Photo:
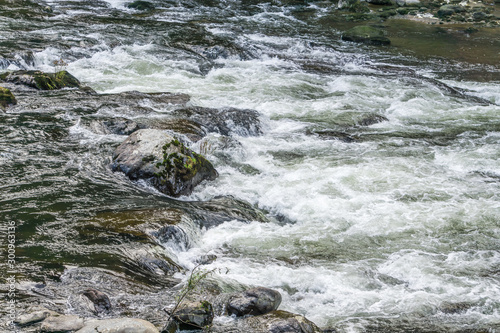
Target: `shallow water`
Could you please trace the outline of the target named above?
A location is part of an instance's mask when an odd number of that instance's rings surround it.
[[[417,332],[498,331],[500,320],[500,161],[500,88],[498,63],[485,62],[472,54],[449,61],[400,51],[407,41],[396,36],[394,49],[377,49],[340,42],[338,29],[325,36],[325,25],[309,26],[295,15],[293,8],[266,4],[257,6],[223,2],[222,8],[193,6],[197,2],[157,3],[158,10],[146,15],[124,7],[125,1],[51,1],[52,14],[39,10],[40,24],[24,16],[2,24],[4,40],[22,39],[15,59],[5,64],[4,69],[26,68],[53,71],[52,61],[62,58],[68,63],[67,70],[101,94],[127,91],[188,93],[191,105],[220,108],[226,106],[255,109],[260,113],[265,133],[257,137],[234,136],[242,145],[227,151],[209,150],[207,156],[221,175],[217,180],[201,184],[191,196],[174,200],[109,169],[113,150],[126,136],[96,134],[84,126],[85,120],[102,117],[153,118],[171,111],[162,107],[144,115],[111,105],[90,111],[77,105],[21,108],[0,115],[2,196],[0,209],[4,221],[16,221],[18,280],[22,286],[37,282],[61,281],[61,294],[75,287],[88,273],[75,273],[74,268],[98,267],[130,279],[132,293],[150,293],[152,288],[175,284],[137,266],[132,259],[147,243],[155,222],[150,222],[137,233],[130,218],[105,215],[133,209],[179,209],[189,201],[205,201],[227,194],[266,210],[271,223],[235,220],[191,234],[190,247],[165,245],[180,266],[192,268],[201,254],[216,254],[218,259],[206,267],[228,270],[224,276],[249,285],[261,285],[279,290],[283,296],[282,309],[302,314],[323,328],[335,328],[340,332],[413,331]],[[135,297],[136,313],[150,313],[147,298]],[[317,134],[323,130],[352,136],[351,142]],[[388,120],[367,126],[361,120],[375,114]],[[113,290],[109,278],[93,279],[102,290]],[[465,96],[451,92],[438,82],[466,90]],[[183,29],[188,29],[194,38],[184,42]],[[466,96],[481,97],[491,103],[480,103]],[[26,48],[33,50],[32,58],[25,57]],[[494,54],[495,47],[482,46]]]

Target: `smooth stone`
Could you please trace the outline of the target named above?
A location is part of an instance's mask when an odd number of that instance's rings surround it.
[[[84,319],[78,316],[74,315],[61,315],[57,316],[50,316],[45,319],[42,323],[41,328],[40,327],[41,332],[58,332],[75,331],[81,329],[84,325]]]
[[[227,312],[232,315],[240,316],[251,315],[260,315],[268,313],[272,311],[277,310],[282,300],[281,294],[277,291],[268,288],[260,287],[256,287],[235,295],[230,298],[227,305]]]
[[[83,328],[79,329],[76,333],[97,333],[95,332],[104,333],[159,333],[159,330],[151,323],[147,321],[141,319],[129,318],[113,318],[115,319],[95,320],[87,322]]]

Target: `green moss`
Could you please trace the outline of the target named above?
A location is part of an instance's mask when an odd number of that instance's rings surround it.
[[[186,181],[194,177],[203,165],[204,159],[202,156],[186,148],[179,140],[175,139],[162,147],[163,153],[163,160],[157,163],[156,166],[160,171],[154,175],[160,178],[161,183],[165,185],[173,176],[175,181],[179,180]],[[179,152],[168,153],[169,149],[172,146],[179,148]]]
[[[26,85],[35,88],[42,90],[52,90],[64,88],[69,88],[80,87],[80,82],[72,75],[68,72],[64,70],[56,73],[45,73],[41,71],[22,71],[8,72],[1,75],[0,77],[3,81]]]
[[[0,88],[0,106],[1,108],[5,108],[10,105],[14,105],[17,104],[17,101],[14,96],[9,89],[1,87]]]

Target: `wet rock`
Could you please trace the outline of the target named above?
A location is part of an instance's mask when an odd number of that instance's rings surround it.
[[[347,133],[338,131],[330,130],[316,130],[310,131],[310,130],[306,132],[306,134],[311,135],[316,135],[323,139],[328,140],[338,140],[347,143],[352,143],[358,141],[358,138]]]
[[[11,105],[13,105],[17,104],[17,101],[14,96],[10,90],[6,88],[0,87],[0,109],[4,109]]]
[[[98,332],[115,333],[126,333],[130,332],[137,333],[159,333],[158,329],[151,323],[147,321],[141,319],[129,318],[113,318],[115,319],[96,320],[87,322],[83,328],[79,329],[76,333],[94,333]]]
[[[463,6],[457,5],[448,5],[450,4],[441,6],[437,12],[437,16],[442,18],[450,16],[456,13],[460,13],[465,11],[465,9]]]
[[[218,109],[199,107],[191,107],[176,110],[172,113],[176,116],[196,122],[202,125],[207,132],[212,132],[227,136],[233,134],[244,136],[253,136],[262,134],[262,130],[258,112],[254,110],[246,109],[226,108]]]
[[[205,27],[192,23],[188,24],[179,24],[177,29],[175,28],[168,30],[168,36],[169,44],[174,47],[188,51],[196,54],[207,60],[212,61],[219,58],[226,58],[236,56],[243,60],[255,58],[249,50],[239,46],[235,42],[230,36],[219,36],[209,32]],[[202,5],[206,5],[206,1],[204,1]]]
[[[155,9],[155,6],[151,3],[146,1],[138,0],[136,1],[135,1],[126,5],[127,8],[134,9],[141,11],[147,11]]]
[[[142,124],[147,128],[166,130],[185,135],[189,139],[194,142],[196,142],[200,140],[207,134],[203,127],[200,123],[188,119],[178,118],[167,118],[163,119],[146,119]]]
[[[41,332],[68,332],[75,331],[81,329],[84,325],[84,320],[78,316],[74,315],[60,315],[56,316],[50,316],[45,319],[42,323],[41,328],[40,327]]]
[[[269,219],[266,217],[265,212],[245,201],[237,199],[230,196],[220,196],[208,201],[200,201],[190,203],[188,213],[191,219],[203,228],[209,228],[217,226],[227,221],[236,220],[244,222],[254,221],[265,222],[269,222]]]
[[[262,315],[278,309],[282,299],[280,292],[268,288],[260,287],[256,288],[250,289],[231,297],[227,305],[227,312],[232,315],[240,316],[251,315]]]
[[[410,7],[415,6],[419,6],[421,5],[421,1],[419,0],[396,0],[397,5],[402,6],[406,6]]]
[[[25,312],[28,312],[33,311],[33,312],[20,315],[16,318],[14,322],[18,325],[21,326],[29,326],[44,320],[48,317],[51,316],[58,316],[59,314],[55,312],[42,307],[34,309],[29,309]]]
[[[95,132],[99,134],[108,134],[125,135],[129,135],[136,131],[140,129],[139,125],[134,121],[124,118],[115,118],[111,119],[100,121],[102,120],[93,121],[90,125],[91,129]]]
[[[457,303],[449,302],[443,302],[440,307],[440,310],[444,313],[449,314],[453,314],[462,313],[466,311],[472,307],[474,303],[466,302],[455,302]]]
[[[355,13],[366,13],[370,12],[370,10],[366,4],[365,2],[362,2],[358,0],[348,0],[344,2],[342,2],[341,9],[344,10]]]
[[[193,191],[194,187],[204,180],[214,180],[218,175],[212,164],[203,157],[187,148],[177,140],[160,130],[144,129],[135,132],[126,139],[114,152],[112,168],[116,171],[123,171],[131,180],[145,179],[160,191],[168,195],[176,197],[183,195],[188,195]]]
[[[214,317],[214,313],[213,308],[211,303],[207,301],[203,301],[191,302],[189,301],[182,304],[180,308],[173,314],[173,318],[178,325],[179,329],[196,329],[203,328],[209,325],[211,325]]]
[[[208,255],[203,255],[199,257],[195,260],[196,263],[200,265],[207,265],[217,260],[217,256],[213,254],[206,254]]]
[[[392,5],[394,4],[392,0],[367,0],[366,2],[370,3],[374,5]]]
[[[96,314],[102,313],[106,313],[110,311],[112,306],[108,296],[102,292],[92,288],[91,288],[84,291],[83,294],[85,296],[94,304],[94,310]]]
[[[56,73],[47,73],[40,71],[23,71],[8,72],[0,75],[0,79],[6,82],[23,85],[42,90],[53,90],[65,88],[80,88],[80,82],[72,75],[66,71],[60,71]]]
[[[264,333],[321,333],[322,331],[312,322],[300,315],[284,311],[274,311],[267,314],[258,316],[251,316],[240,318],[232,322],[217,324],[211,328],[212,332],[222,333],[223,332],[241,332]]]
[[[388,121],[389,120],[385,117],[381,115],[374,114],[370,114],[363,117],[359,120],[357,121],[357,125],[360,126],[368,126],[379,123],[384,121]]]
[[[342,40],[373,45],[390,45],[390,40],[385,36],[385,32],[382,30],[374,27],[368,26],[357,26],[345,32],[342,36]]]

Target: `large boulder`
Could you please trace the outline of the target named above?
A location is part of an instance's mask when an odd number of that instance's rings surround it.
[[[179,309],[172,315],[174,325],[183,330],[201,329],[207,326],[211,325],[214,318],[214,313],[213,308],[211,303],[207,301],[196,301],[194,302],[187,302],[183,303]],[[169,323],[167,331],[171,329],[172,325]]]
[[[234,295],[229,300],[227,306],[227,312],[232,315],[240,316],[251,315],[262,315],[278,309],[282,299],[281,294],[277,291],[268,288],[260,287],[256,287]]]
[[[21,71],[7,72],[1,75],[0,74],[0,79],[6,82],[23,85],[42,90],[52,90],[66,88],[79,88],[80,84],[79,80],[65,70],[54,73],[47,73],[40,71],[29,71],[19,70]]]
[[[357,26],[345,32],[342,36],[342,40],[373,45],[390,45],[390,41],[389,38],[385,37],[385,32],[381,29],[369,26]]]
[[[42,332],[62,332],[73,331],[78,330],[84,326],[84,319],[78,316],[74,315],[51,315],[45,319],[42,323],[40,330]]]
[[[218,175],[212,164],[202,156],[185,147],[182,143],[173,137],[160,130],[144,129],[135,132],[126,139],[114,152],[112,167],[114,171],[122,171],[133,180],[144,179],[160,191],[168,195],[175,197],[192,194],[193,188],[204,180],[214,180]]]
[[[95,320],[87,322],[83,328],[79,329],[76,333],[94,333],[98,332],[115,333],[159,333],[158,329],[151,323],[147,321],[139,319],[131,318],[113,318],[115,319]]]

